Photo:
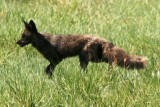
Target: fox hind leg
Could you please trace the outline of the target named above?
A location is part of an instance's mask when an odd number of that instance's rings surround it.
[[[86,70],[87,67],[89,62],[89,57],[87,53],[88,52],[83,52],[79,55],[80,67],[84,70]]]

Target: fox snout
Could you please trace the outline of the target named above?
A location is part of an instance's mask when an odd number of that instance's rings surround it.
[[[21,39],[22,40],[18,40],[16,43],[21,47],[22,47],[29,44],[30,43],[26,41]]]

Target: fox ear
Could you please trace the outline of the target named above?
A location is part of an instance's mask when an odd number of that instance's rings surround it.
[[[37,29],[35,24],[33,20],[30,20],[29,25],[29,30],[36,33],[37,31]]]
[[[29,29],[29,24],[25,21],[22,19],[22,20],[24,24],[26,29]]]

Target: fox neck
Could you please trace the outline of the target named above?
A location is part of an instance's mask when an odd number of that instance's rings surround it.
[[[46,47],[48,44],[49,46],[49,43],[44,36],[45,35],[43,35],[39,33],[37,33],[33,38],[31,43],[33,47],[34,47],[38,50],[40,51]]]

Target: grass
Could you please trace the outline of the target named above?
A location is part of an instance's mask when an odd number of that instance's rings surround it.
[[[73,107],[106,107],[110,106],[117,107],[131,107],[135,106],[142,107],[156,107],[160,106],[160,52],[160,1],[156,0],[87,0],[14,0],[0,0],[0,58],[0,107],[45,107],[54,107],[58,106]],[[129,53],[146,56],[150,59],[147,68],[139,71],[135,70],[131,70],[129,71],[115,66],[112,72],[108,72],[108,64],[104,63],[97,63],[99,64],[91,63],[89,64],[87,73],[81,71],[77,57],[66,59],[56,67],[53,79],[48,79],[44,72],[43,72],[48,63],[36,50],[29,45],[24,48],[21,48],[15,44],[15,41],[19,39],[24,27],[21,19],[28,21],[32,18],[36,23],[39,31],[46,31],[55,34],[93,34],[104,38],[122,48]]]

